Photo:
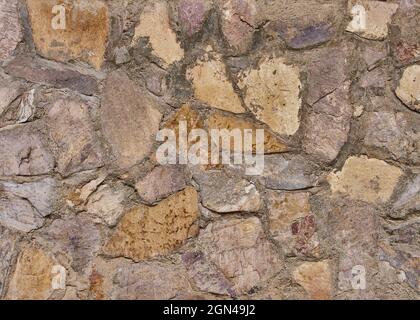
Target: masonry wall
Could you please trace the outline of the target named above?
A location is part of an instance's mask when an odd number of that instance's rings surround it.
[[[174,1],[96,0],[0,0],[0,299],[419,299],[420,283],[419,215],[420,211],[420,23],[420,4],[414,0],[389,1],[343,0],[178,0]],[[189,133],[194,129],[264,130],[264,169],[256,175],[248,175],[246,164],[162,165],[159,161],[157,137],[163,128],[178,133],[186,123]]]

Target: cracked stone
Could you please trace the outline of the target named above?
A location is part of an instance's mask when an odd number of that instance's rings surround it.
[[[20,27],[18,8],[17,9],[18,0],[0,0],[0,63],[7,59],[12,55],[18,44],[22,38],[21,25]]]
[[[13,266],[14,266],[13,262],[13,258],[16,253],[17,243],[20,237],[17,232],[4,228],[0,226],[0,239],[2,240],[0,243],[0,296],[3,296],[6,286],[7,278],[10,273]]]
[[[420,65],[413,65],[404,70],[402,77],[399,82],[399,85],[396,91],[397,95],[405,105],[414,111],[420,112]]]
[[[309,295],[310,299],[319,300],[328,300],[332,298],[332,275],[331,268],[328,261],[321,261],[319,262],[306,262],[297,267],[293,272],[293,277],[296,282],[302,286]]]

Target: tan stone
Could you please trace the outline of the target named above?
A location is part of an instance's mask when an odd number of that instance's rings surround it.
[[[56,60],[62,62],[78,59],[87,62],[98,69],[102,66],[106,49],[109,30],[109,14],[108,9],[104,2],[97,0],[88,1],[78,0],[70,2],[64,2],[60,0],[26,0],[27,4],[34,42],[39,54],[47,58]],[[58,14],[53,13],[53,7],[57,5],[65,6],[65,29],[54,29],[52,26],[53,20]]]
[[[45,300],[49,298],[53,291],[52,286],[52,269],[54,265],[54,261],[41,249],[32,246],[24,249],[19,256],[14,274],[12,276],[8,292],[6,298],[13,300]]]
[[[239,129],[241,132],[243,138],[244,136],[244,130],[249,129],[253,130],[253,139],[252,150],[249,150],[249,148],[243,148],[244,152],[250,152],[248,151],[256,152],[256,135],[255,133],[257,129],[264,129],[263,127],[255,124],[250,121],[230,116],[226,116],[222,114],[218,113],[213,113],[207,121],[208,127],[209,130],[216,129],[225,129],[230,130]],[[273,153],[280,153],[288,151],[288,146],[284,143],[273,134],[266,130],[264,132],[264,153],[268,154]],[[234,151],[234,146],[231,142],[231,151]],[[244,142],[242,144],[244,147]]]
[[[216,60],[209,60],[206,56],[203,60],[199,60],[195,66],[187,70],[187,78],[192,81],[196,98],[209,105],[212,107],[227,111],[234,113],[243,113],[245,111],[238,96],[235,92],[231,82],[229,80],[226,71],[226,67],[223,62],[218,59]]]
[[[389,200],[397,184],[399,179],[403,174],[402,170],[396,167],[392,166],[381,160],[375,159],[370,159],[364,156],[360,157],[352,156],[346,160],[341,172],[331,173],[328,179],[333,193],[341,193],[348,194],[352,199],[361,200],[371,203],[382,203]]]
[[[140,38],[147,37],[155,55],[160,58],[168,65],[169,65],[180,60],[184,57],[184,52],[177,40],[175,32],[171,29],[168,11],[168,5],[164,2],[157,2],[153,5],[145,8],[140,17],[140,23],[135,29],[135,34],[131,45],[135,45]]]
[[[328,261],[322,261],[318,262],[308,262],[304,263],[298,267],[294,270],[293,275],[294,280],[302,286],[309,295],[310,299],[321,300],[326,300],[331,299],[332,295],[331,271]]]
[[[401,99],[401,101],[405,104],[411,109],[420,112],[420,65],[414,65],[409,67],[405,70],[401,79],[400,80],[399,85],[396,91],[397,96]]]
[[[355,33],[364,38],[374,40],[382,40],[386,38],[388,34],[388,25],[391,21],[392,16],[393,16],[398,8],[398,4],[380,1],[354,0],[349,2],[350,8],[350,12],[354,19],[348,24],[346,31]]]
[[[107,255],[114,256],[122,256],[130,258],[136,261],[144,260],[159,255],[167,254],[181,246],[190,235],[193,226],[198,217],[198,195],[194,188],[189,187],[184,190],[164,200],[154,207],[149,207],[142,205],[136,207],[128,211],[117,226],[115,231],[104,247],[104,251]]]
[[[301,84],[299,77],[299,68],[285,64],[284,59],[280,58],[274,58],[262,61],[257,69],[248,70],[242,74],[238,86],[245,91],[245,102],[248,107],[256,116],[261,121],[267,124],[271,129],[277,133],[285,135],[293,135],[298,130],[300,122],[299,115],[301,104],[300,92]]]

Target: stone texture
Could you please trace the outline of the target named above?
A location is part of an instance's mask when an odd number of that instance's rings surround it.
[[[276,58],[262,61],[257,69],[248,70],[241,75],[241,79],[238,85],[243,90],[245,90],[245,103],[258,119],[267,124],[274,132],[285,135],[293,135],[298,130],[300,122],[299,115],[301,104],[300,94],[301,84],[299,77],[299,69],[294,66],[286,64],[283,58]]]
[[[420,112],[420,65],[413,65],[404,70],[402,77],[400,80],[399,85],[396,91],[397,95],[406,106],[415,111]]]
[[[118,166],[122,168],[128,168],[143,160],[150,152],[155,140],[155,135],[158,131],[162,115],[157,109],[157,103],[149,96],[144,92],[139,90],[135,85],[122,71],[117,71],[110,74],[106,80],[104,90],[101,109],[101,118],[103,133],[112,147],[116,157]]]
[[[418,174],[411,179],[409,179],[405,187],[394,203],[392,208],[395,210],[403,210],[407,212],[415,212],[420,210],[420,175]]]
[[[198,217],[198,204],[197,193],[191,186],[184,190],[162,201],[156,207],[147,207],[143,205],[135,207],[127,212],[120,221],[112,235],[104,247],[105,254],[116,257],[123,256],[138,261],[144,260],[155,256],[167,254],[181,246],[188,237],[192,235],[194,224]]]
[[[136,184],[136,189],[141,198],[149,203],[153,203],[166,197],[185,188],[186,187],[185,174],[181,166],[160,166],[155,168],[148,174],[144,178],[139,180]]]
[[[0,240],[1,238],[0,247],[0,297],[2,297],[6,288],[7,282],[8,277],[12,270],[13,264],[13,259],[16,254],[17,250],[16,249],[19,238],[18,233],[7,229],[0,226]]]
[[[17,8],[18,1],[16,0],[11,1],[1,0],[0,4],[0,63],[9,58],[12,54],[15,49],[22,38],[21,26],[19,21],[18,6]]]
[[[87,62],[99,70],[103,63],[106,49],[109,31],[109,14],[107,6],[104,2],[97,0],[87,2],[78,0],[71,4],[56,0],[26,0],[32,30],[32,34],[37,51],[42,56],[62,62],[67,62],[71,60],[79,60]],[[56,15],[52,14],[53,7],[57,5],[65,7],[65,25],[64,29],[52,27],[53,19]]]
[[[0,118],[4,112],[6,112],[8,106],[20,95],[20,91],[21,91],[19,82],[15,81],[12,81],[8,79],[1,79],[0,77]]]
[[[67,88],[76,91],[86,95],[94,95],[98,93],[98,80],[91,75],[81,73],[74,69],[60,65],[55,63],[49,62],[34,58],[19,56],[12,60],[5,68],[6,71],[12,75],[19,78],[23,78],[31,82],[50,85],[57,88]]]
[[[242,113],[246,111],[242,106],[240,100],[228,78],[226,71],[226,67],[224,63],[218,59],[216,60],[209,59],[206,57],[202,60],[197,61],[196,65],[187,70],[187,78],[192,82],[196,98],[212,107],[227,111],[234,113]]]
[[[171,29],[167,3],[158,1],[152,5],[146,7],[140,16],[140,21],[137,27],[136,26],[132,45],[135,45],[139,38],[148,38],[153,53],[163,61],[165,65],[169,65],[183,59],[184,51],[177,40],[175,32]]]
[[[178,12],[178,17],[181,27],[182,31],[186,36],[191,37],[199,32],[202,28],[206,18],[210,5],[208,1],[204,0],[183,0],[179,3]]]
[[[388,201],[392,195],[395,188],[400,178],[403,174],[402,170],[397,167],[392,166],[381,160],[375,159],[370,159],[366,157],[358,157],[352,156],[346,160],[346,162],[340,172],[330,174],[328,179],[333,193],[342,193],[347,194],[353,199],[362,200],[371,203],[383,203]]]
[[[260,194],[254,184],[253,184],[246,180],[228,176],[220,172],[210,172],[206,174],[200,174],[194,175],[194,178],[200,186],[202,205],[209,209],[220,213],[241,212],[256,212],[261,208],[262,202]]]
[[[206,227],[202,232],[199,239],[204,247],[203,251],[206,257],[220,269],[227,278],[234,284],[233,289],[239,294],[244,293],[250,290],[255,286],[267,280],[282,268],[282,264],[279,256],[270,242],[265,239],[261,223],[258,218],[253,217],[246,219],[236,219],[221,220],[214,222]]]
[[[57,171],[64,175],[68,175],[73,173],[96,168],[102,166],[104,163],[103,149],[95,132],[94,126],[89,113],[90,106],[83,102],[76,99],[66,98],[60,98],[49,107],[46,119],[47,126],[49,130],[49,135],[55,146],[56,150]]]
[[[296,282],[302,286],[309,295],[310,299],[321,300],[328,300],[332,298],[332,287],[331,270],[328,261],[322,261],[318,262],[307,262],[302,264],[295,269],[293,273],[293,277]]]
[[[345,30],[354,33],[364,38],[372,40],[382,40],[386,38],[388,34],[388,25],[391,21],[392,16],[393,16],[398,8],[398,4],[394,3],[389,3],[381,1],[364,1],[359,0],[355,1],[350,1],[351,9],[350,11],[353,17],[353,19]]]
[[[14,127],[8,127],[0,130],[0,175],[5,176],[11,176],[16,175],[25,176],[46,174],[52,171],[54,167],[54,160],[52,154],[47,148],[46,138],[41,134],[38,124],[29,124],[27,125],[21,125]]]

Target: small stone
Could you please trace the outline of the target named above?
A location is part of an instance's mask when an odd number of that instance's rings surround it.
[[[386,38],[388,34],[388,25],[391,21],[392,17],[398,9],[399,5],[395,3],[391,3],[379,1],[356,0],[358,1],[351,1],[352,6],[350,11],[353,17],[353,19],[347,27],[346,31],[352,32],[364,38],[372,40],[382,40]]]
[[[130,53],[126,47],[118,47],[114,49],[114,60],[117,65],[121,65],[126,63],[130,61],[131,59]]]
[[[97,0],[93,0],[88,2],[80,1],[76,1],[72,4],[63,2],[58,0],[26,0],[35,45],[39,54],[49,59],[53,59],[62,62],[66,62],[79,59],[90,64],[97,69],[100,69],[103,63],[109,34],[109,14],[107,6],[104,2]],[[59,12],[54,12],[55,5],[60,7]],[[63,21],[61,18],[61,8],[63,8]],[[54,27],[54,22],[58,25]]]
[[[306,262],[302,264],[295,269],[293,273],[293,277],[296,282],[302,286],[309,295],[310,299],[319,300],[328,300],[332,298],[332,278],[331,269],[329,265],[329,261],[321,261],[319,262]]]
[[[268,59],[261,62],[258,69],[249,70],[243,73],[238,84],[240,88],[245,91],[245,102],[248,107],[255,115],[259,120],[267,124],[274,132],[285,135],[294,135],[299,128],[300,123],[299,114],[301,103],[300,95],[301,83],[299,77],[299,69],[294,66],[285,64],[284,59],[280,58]]]
[[[167,197],[168,196],[185,188],[186,187],[185,174],[181,166],[159,166],[154,169],[147,175],[136,183],[136,189],[142,199],[149,203],[153,203]]]
[[[400,80],[399,85],[396,91],[397,95],[406,106],[415,111],[420,112],[420,65],[413,65],[404,70],[403,76]]]
[[[381,68],[375,68],[374,70],[366,72],[361,76],[359,84],[360,84],[360,87],[365,89],[368,88],[381,88],[381,89],[385,88],[386,84],[386,76],[383,69]]]
[[[47,148],[47,140],[41,132],[38,124],[30,123],[0,130],[0,176],[25,176],[40,175],[50,173],[54,167],[54,159],[51,153]]]
[[[201,192],[201,197],[203,206],[219,213],[242,212],[256,212],[261,208],[262,202],[260,194],[254,184],[251,183],[243,179],[233,177],[229,177],[220,172],[211,172],[204,174],[200,174],[194,175],[194,179],[198,182]]]
[[[371,158],[351,156],[346,161],[341,171],[336,173],[331,173],[328,179],[331,189],[333,193],[341,193],[348,194],[353,199],[365,201],[371,203],[383,203],[388,201],[392,195],[395,187],[403,173],[401,169],[388,164],[381,160]]]
[[[18,119],[17,123],[24,123],[31,119],[33,116],[36,110],[36,106],[34,102],[35,96],[35,89],[31,89],[30,91],[25,94],[23,96],[19,106],[19,112]]]
[[[256,26],[257,5],[255,0],[229,0],[224,2],[221,11],[222,20],[221,21],[221,26],[224,37],[232,48],[239,53],[245,53],[251,45]]]
[[[233,288],[237,294],[245,293],[261,283],[268,280],[282,268],[282,263],[278,254],[271,243],[265,239],[261,223],[258,218],[253,217],[245,219],[240,219],[236,218],[227,220],[219,220],[208,225],[200,234],[199,241],[203,247],[205,256],[210,261],[234,284]]]
[[[192,81],[196,98],[209,105],[212,107],[227,111],[234,113],[242,113],[246,111],[242,106],[240,100],[228,78],[225,64],[219,60],[212,60],[204,59],[197,62],[195,66],[187,70],[187,78]]]
[[[18,44],[22,38],[21,25],[20,27],[18,8],[17,6],[18,2],[17,0],[0,0],[0,63],[9,58],[13,53]]]
[[[55,263],[53,259],[42,249],[33,246],[24,248],[19,257],[16,266],[16,268],[11,278],[8,291],[6,297],[9,300],[46,300],[53,294],[52,281],[53,275],[52,270]]]
[[[0,79],[0,117],[5,112],[10,104],[17,98],[18,98],[21,92],[20,85],[17,81],[13,81],[5,79]]]
[[[13,258],[16,252],[17,247],[17,243],[20,237],[17,232],[9,230],[0,226],[0,237],[1,241],[0,244],[0,296],[4,297],[3,296],[4,292],[6,288],[7,278],[10,274],[11,270],[14,266],[13,262]]]
[[[25,79],[31,82],[50,85],[59,88],[67,88],[71,90],[79,92],[86,95],[94,95],[98,93],[98,80],[90,75],[83,74],[71,68],[55,63],[34,58],[19,56],[10,62],[5,68],[6,72],[16,77]]]
[[[87,212],[95,217],[95,221],[102,223],[104,223],[109,226],[115,226],[122,215],[125,209],[125,205],[124,204],[127,198],[133,193],[131,189],[125,186],[121,183],[117,183],[115,184],[111,184],[101,185],[95,193],[89,197],[89,200],[86,206]]]
[[[408,64],[408,63],[416,61],[420,56],[420,45],[418,44],[411,44],[404,42],[398,42],[395,46],[394,50],[394,54],[399,61],[404,64]]]
[[[209,131],[215,129],[221,130],[225,129],[229,130],[233,130],[240,129],[243,138],[245,135],[245,130],[247,129],[252,130],[253,134],[252,136],[253,141],[251,149],[247,148],[244,143],[244,139],[242,139],[243,152],[251,152],[256,153],[257,149],[256,142],[256,130],[260,129],[264,130],[264,152],[266,154],[287,152],[289,150],[288,146],[273,134],[263,128],[263,126],[257,125],[250,121],[236,117],[231,116],[227,116],[217,112],[215,112],[208,118],[207,123]],[[231,146],[230,150],[234,152],[234,147],[231,142]]]
[[[409,180],[406,186],[396,200],[393,205],[394,210],[401,210],[403,209],[410,212],[420,211],[420,173],[413,178]]]
[[[380,61],[385,58],[388,54],[388,50],[386,46],[381,43],[378,44],[370,46],[368,46],[364,49],[362,55],[364,60],[368,66],[368,70],[370,70]]]
[[[85,103],[76,99],[68,98],[61,98],[53,102],[48,109],[46,123],[49,130],[49,135],[56,148],[57,169],[62,175],[66,176],[76,172],[97,168],[103,165],[104,162],[103,149],[95,132],[94,126],[89,113],[89,106]]]
[[[294,190],[305,189],[314,186],[317,182],[317,178],[316,174],[317,166],[300,155],[295,156],[283,155],[270,155],[265,156],[264,169],[262,174],[260,180],[267,188],[278,190]]]
[[[198,195],[194,188],[188,187],[183,191],[173,195],[153,207],[149,207],[142,205],[135,207],[127,212],[120,221],[111,237],[105,245],[104,250],[105,254],[115,257],[122,256],[138,261],[148,259],[160,255],[165,255],[180,247],[191,234],[192,228],[198,217]]]
[[[161,59],[162,59],[166,66],[167,66],[183,59],[184,55],[184,51],[177,40],[175,32],[171,29],[169,17],[168,6],[166,2],[157,2],[152,5],[146,7],[140,17],[140,22],[135,29],[134,37],[132,42],[132,46],[136,45],[140,38],[147,37],[152,48],[154,54]]]
[[[112,147],[116,157],[118,166],[124,169],[128,168],[143,160],[150,153],[155,141],[155,136],[159,130],[159,126],[162,116],[160,112],[156,109],[157,103],[146,92],[140,91],[137,87],[122,71],[117,71],[110,74],[106,80],[104,90],[101,108],[101,118],[103,133]]]
[[[199,0],[182,0],[179,4],[178,11],[178,15],[181,27],[183,33],[189,37],[191,37],[199,32],[202,28],[206,18],[209,8],[209,4],[207,1]]]

